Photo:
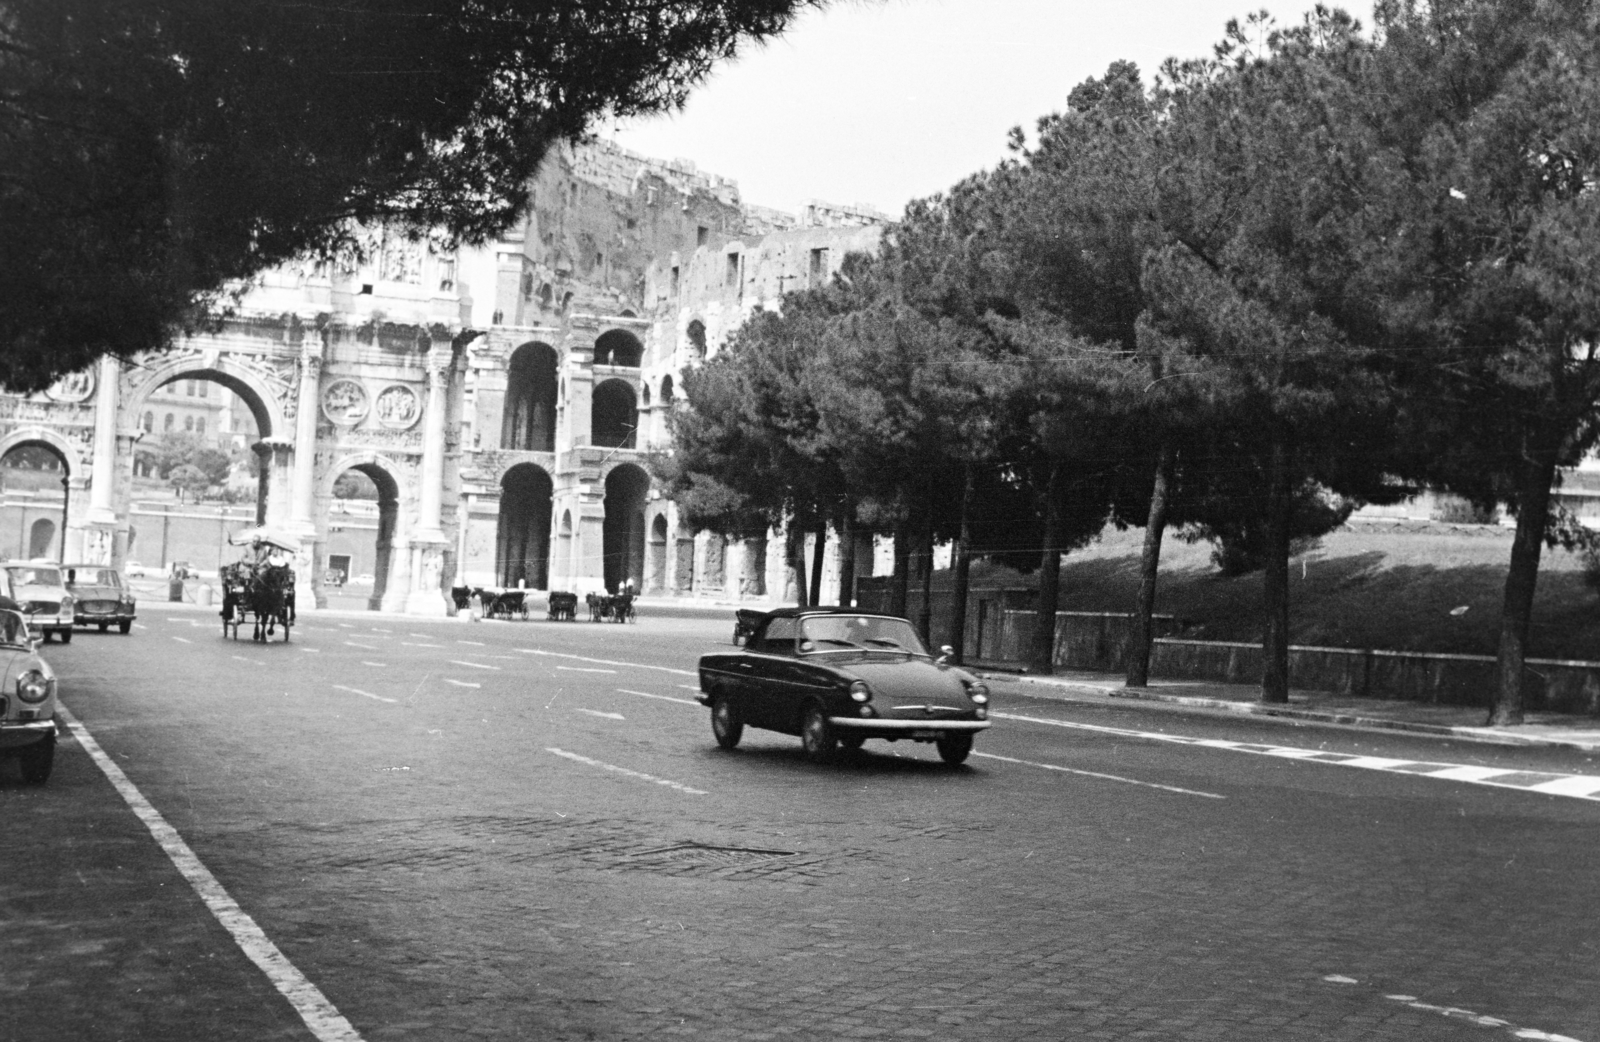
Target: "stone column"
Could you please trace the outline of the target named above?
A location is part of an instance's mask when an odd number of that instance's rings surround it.
[[[90,502],[84,529],[82,555],[79,559],[91,564],[112,565],[117,517],[115,508],[117,413],[120,364],[114,357],[106,356],[99,361],[96,402],[92,473],[89,477]]]
[[[320,378],[324,360],[324,331],[317,331],[301,340],[300,379],[297,396],[290,497],[289,530],[301,539],[301,549],[294,556],[296,613],[326,606],[326,598],[317,581],[316,554],[315,487],[316,442],[320,401]]]
[[[448,544],[442,529],[442,508],[448,403],[447,391],[453,359],[450,342],[435,341],[427,356],[428,393],[423,422],[423,452],[419,480],[417,524],[410,537],[410,591],[405,609],[409,614],[448,615],[448,602],[441,588],[444,550]]]

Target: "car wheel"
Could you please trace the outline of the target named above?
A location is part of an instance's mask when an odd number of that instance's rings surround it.
[[[711,706],[711,719],[713,732],[719,746],[726,750],[733,750],[741,739],[744,725],[737,712],[725,697],[716,697]]]
[[[859,735],[847,735],[839,737],[839,744],[841,748],[848,752],[855,752],[860,750],[864,743],[864,737]]]
[[[821,706],[814,704],[807,710],[801,730],[802,745],[806,756],[814,762],[826,762],[832,759],[836,750],[838,739]]]
[[[132,626],[132,620],[121,620],[118,625],[120,633],[125,635],[130,633]]]
[[[946,764],[953,766],[959,765],[965,761],[971,750],[973,743],[973,735],[965,733],[955,733],[946,735],[938,739],[936,743],[939,755]]]
[[[70,629],[68,630],[63,630],[59,632],[59,638],[62,644],[70,644],[73,633]]]
[[[41,785],[47,781],[52,771],[56,740],[53,734],[43,740],[23,749],[20,755],[20,763],[23,780],[28,784]]]

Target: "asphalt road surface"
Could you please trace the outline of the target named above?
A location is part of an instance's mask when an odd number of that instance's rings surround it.
[[[995,684],[997,720],[964,768],[946,769],[929,745],[876,743],[833,766],[806,763],[795,738],[750,730],[736,752],[718,750],[694,694],[696,656],[728,639],[732,617],[644,617],[638,624],[437,622],[382,616],[307,616],[287,644],[224,640],[213,614],[148,609],[131,636],[81,632],[70,646],[47,646],[75,727],[45,788],[23,786],[12,763],[0,770],[0,1038],[12,1042],[128,1040],[793,1039],[1575,1040],[1600,1042],[1600,931],[1595,912],[1600,801],[1479,783],[1489,768],[1596,775],[1600,765],[1576,753],[1536,752],[1134,707],[1105,708],[1034,698],[1022,684]]]

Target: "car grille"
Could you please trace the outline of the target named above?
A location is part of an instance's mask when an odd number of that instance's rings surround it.
[[[118,602],[110,600],[89,600],[80,603],[81,611],[86,614],[113,614],[117,611]]]
[[[60,601],[36,600],[27,601],[26,610],[31,613],[35,613],[54,614],[60,611]]]

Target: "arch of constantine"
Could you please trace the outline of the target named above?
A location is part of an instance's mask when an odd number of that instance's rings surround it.
[[[783,561],[759,539],[738,542],[687,530],[649,475],[648,455],[669,449],[668,421],[685,370],[712,354],[752,310],[775,307],[783,292],[828,278],[849,251],[875,249],[885,220],[869,210],[813,206],[800,218],[741,204],[735,186],[682,163],[659,163],[601,143],[563,151],[546,164],[534,186],[534,206],[521,227],[491,246],[441,253],[398,234],[375,232],[360,263],[279,269],[249,287],[233,311],[210,328],[129,363],[108,359],[31,397],[0,393],[0,458],[25,447],[44,451],[59,464],[63,492],[54,517],[65,523],[49,540],[9,503],[0,510],[0,533],[15,509],[13,556],[38,555],[121,565],[131,557],[165,566],[169,556],[163,532],[158,561],[147,526],[134,523],[136,445],[157,438],[154,404],[181,386],[221,385],[246,412],[258,471],[254,513],[217,528],[265,522],[300,536],[297,590],[304,608],[321,599],[330,542],[341,526],[334,484],[348,471],[364,474],[377,489],[372,607],[385,611],[444,614],[451,585],[599,591],[629,580],[646,592],[738,598],[782,594]]]

